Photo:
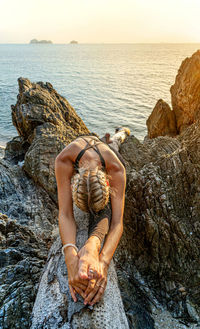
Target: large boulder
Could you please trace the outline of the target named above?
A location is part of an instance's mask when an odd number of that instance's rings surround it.
[[[176,120],[174,111],[171,110],[169,105],[161,99],[156,103],[156,104],[152,112],[146,122],[148,131],[148,137],[150,138],[154,138],[160,136],[165,136],[165,135],[173,137],[178,134],[177,133],[176,124]]]
[[[65,136],[59,135],[63,140],[71,138],[79,134],[87,133],[88,129],[72,107],[65,98],[58,94],[57,92],[50,83],[42,83],[44,82],[33,83],[24,78],[18,78],[19,89],[19,93],[17,97],[17,102],[15,106],[12,106],[12,115],[13,123],[17,130],[20,136],[22,136],[31,144],[34,138],[34,129],[38,126],[42,125],[46,123],[50,123],[54,126],[57,126],[60,131],[63,130]]]
[[[182,63],[178,71],[174,85],[170,89],[171,92],[172,106],[175,113],[178,133],[182,132],[183,130],[196,121],[196,119],[199,115],[200,107],[200,50],[196,51],[190,58],[186,58]]]
[[[24,158],[24,164],[23,168],[26,172],[35,182],[43,187],[56,202],[56,184],[54,170],[54,163],[56,155],[69,143],[79,135],[89,133],[89,131],[84,123],[76,113],[72,106],[69,104],[65,98],[58,94],[51,84],[47,82],[46,84],[42,82],[34,83],[24,78],[18,78],[19,88],[19,92],[16,105],[12,107],[12,116],[13,122],[21,138],[21,147],[17,144],[18,151],[17,153],[18,157]],[[12,143],[8,144],[6,152],[7,158],[13,158],[13,152],[16,148],[16,139],[13,139]],[[16,160],[16,152],[15,157]]]

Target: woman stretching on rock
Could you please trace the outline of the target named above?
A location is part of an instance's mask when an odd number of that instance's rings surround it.
[[[55,163],[55,169],[58,192],[59,214],[59,228],[61,239],[63,246],[62,250],[65,257],[65,261],[68,272],[68,278],[70,293],[75,303],[77,300],[77,293],[84,298],[84,304],[93,305],[100,300],[105,290],[107,282],[107,271],[111,260],[121,237],[123,230],[123,218],[126,176],[122,158],[116,151],[116,147],[130,134],[129,130],[121,127],[110,141],[109,134],[104,137],[105,142],[99,139],[95,136],[81,136],[64,148],[61,153],[57,156]],[[90,213],[89,228],[89,237],[80,251],[76,246],[76,226],[73,213],[73,201],[82,211]],[[107,145],[112,144],[113,148]]]

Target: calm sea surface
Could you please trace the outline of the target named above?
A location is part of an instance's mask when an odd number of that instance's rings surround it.
[[[92,44],[71,44],[61,45],[41,44],[37,45],[31,44],[0,44],[0,145],[5,145],[8,140],[17,135],[17,131],[12,125],[10,104],[15,104],[18,91],[17,77],[25,77],[35,82],[40,81],[49,81],[58,92],[68,100],[91,131],[95,132],[101,135],[108,131],[113,133],[115,127],[122,125],[129,127],[133,135],[142,140],[146,134],[146,121],[158,99],[162,98],[170,104],[170,87],[174,82],[177,71],[183,59],[191,55],[200,48],[200,44]]]

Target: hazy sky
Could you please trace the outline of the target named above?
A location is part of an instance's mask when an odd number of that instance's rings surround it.
[[[49,39],[56,43],[67,43],[73,39],[77,40],[81,43],[107,43],[164,42],[200,42],[200,0],[0,0],[0,43],[28,43],[32,38],[43,39]]]

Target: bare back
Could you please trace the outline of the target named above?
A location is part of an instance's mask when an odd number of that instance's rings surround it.
[[[82,137],[78,137],[75,141],[71,142],[68,146],[65,147],[59,155],[62,160],[66,158],[72,162],[72,164],[75,164],[76,159],[79,154],[86,146],[87,142],[91,145],[98,145],[98,148],[102,156],[105,161],[105,168],[108,175],[112,173],[109,171],[124,169],[123,165],[115,153],[111,150],[109,146],[94,136],[84,136],[84,140]],[[101,160],[97,152],[91,147],[84,152],[79,162],[79,167],[84,167],[88,169],[93,169],[98,166],[102,170],[102,165]]]

